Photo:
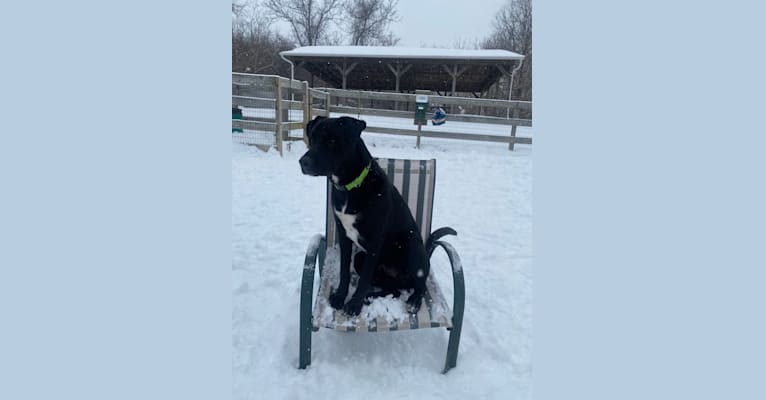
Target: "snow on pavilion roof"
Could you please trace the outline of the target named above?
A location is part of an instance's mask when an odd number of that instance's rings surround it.
[[[367,46],[305,46],[282,52],[285,57],[317,57],[340,58],[371,58],[378,59],[382,58],[438,60],[464,60],[507,61],[522,60],[524,56],[510,51],[497,49],[481,50],[455,49],[402,47]]]

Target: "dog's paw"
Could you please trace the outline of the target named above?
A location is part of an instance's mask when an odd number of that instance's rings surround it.
[[[329,297],[330,305],[335,309],[339,309],[343,308],[347,294],[348,293],[337,292],[333,292]]]
[[[410,313],[417,313],[419,310],[421,306],[422,299],[422,295],[418,295],[412,294],[407,300],[407,311]]]
[[[343,308],[344,312],[350,316],[354,316],[359,314],[363,305],[363,299],[357,299],[352,297],[349,301]]]

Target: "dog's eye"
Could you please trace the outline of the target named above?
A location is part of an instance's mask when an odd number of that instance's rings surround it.
[[[329,140],[329,144],[334,145],[336,143],[336,139],[334,138],[330,138]]]

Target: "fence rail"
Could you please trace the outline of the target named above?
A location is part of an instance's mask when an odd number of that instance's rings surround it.
[[[494,107],[506,109],[508,108],[528,111],[532,111],[532,103],[524,101],[475,98],[440,96],[429,96],[429,102],[450,105],[467,105],[483,107]],[[415,103],[415,94],[375,92],[326,88],[321,89],[335,97],[364,99],[373,100],[386,100]]]
[[[448,116],[450,121],[485,123],[491,124],[512,125],[530,127],[532,126],[532,121],[527,119],[494,117],[490,116],[466,115],[457,114]],[[409,111],[405,111],[381,109],[367,108],[344,106],[331,106],[329,111],[334,112],[349,114],[371,115],[378,116],[402,118],[413,118],[413,112]]]
[[[402,118],[414,118],[415,94],[372,92],[326,88],[310,88],[306,81],[292,81],[281,76],[232,73],[232,134],[235,139],[264,148],[275,147],[282,154],[284,141],[305,140],[305,126],[315,116],[329,116],[333,113],[368,115]],[[510,128],[508,136],[456,132],[407,129],[381,127],[368,124],[366,132],[419,137],[416,143],[420,143],[420,137],[508,143],[511,151],[515,143],[532,144],[532,137],[516,137],[517,126],[528,127],[532,126],[531,114],[532,102],[441,96],[429,96],[429,103],[433,105],[458,107],[462,113],[450,113],[449,121],[505,125]],[[296,136],[296,131],[300,131],[300,136]]]
[[[404,130],[395,128],[391,128],[372,126],[367,126],[364,131],[368,132],[407,136],[415,136],[448,139],[468,140],[505,143],[509,143],[532,144],[532,138],[526,137],[516,137],[493,135],[479,134],[456,132],[430,131],[422,131],[419,133],[415,130]]]

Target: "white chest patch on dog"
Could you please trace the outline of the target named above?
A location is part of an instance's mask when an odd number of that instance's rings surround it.
[[[333,210],[344,228],[349,239],[357,245],[361,249],[366,252],[366,250],[359,242],[359,238],[360,238],[358,230],[354,227],[358,214],[349,214],[345,213],[346,208],[347,204],[344,204],[343,209],[339,211],[337,210]]]

